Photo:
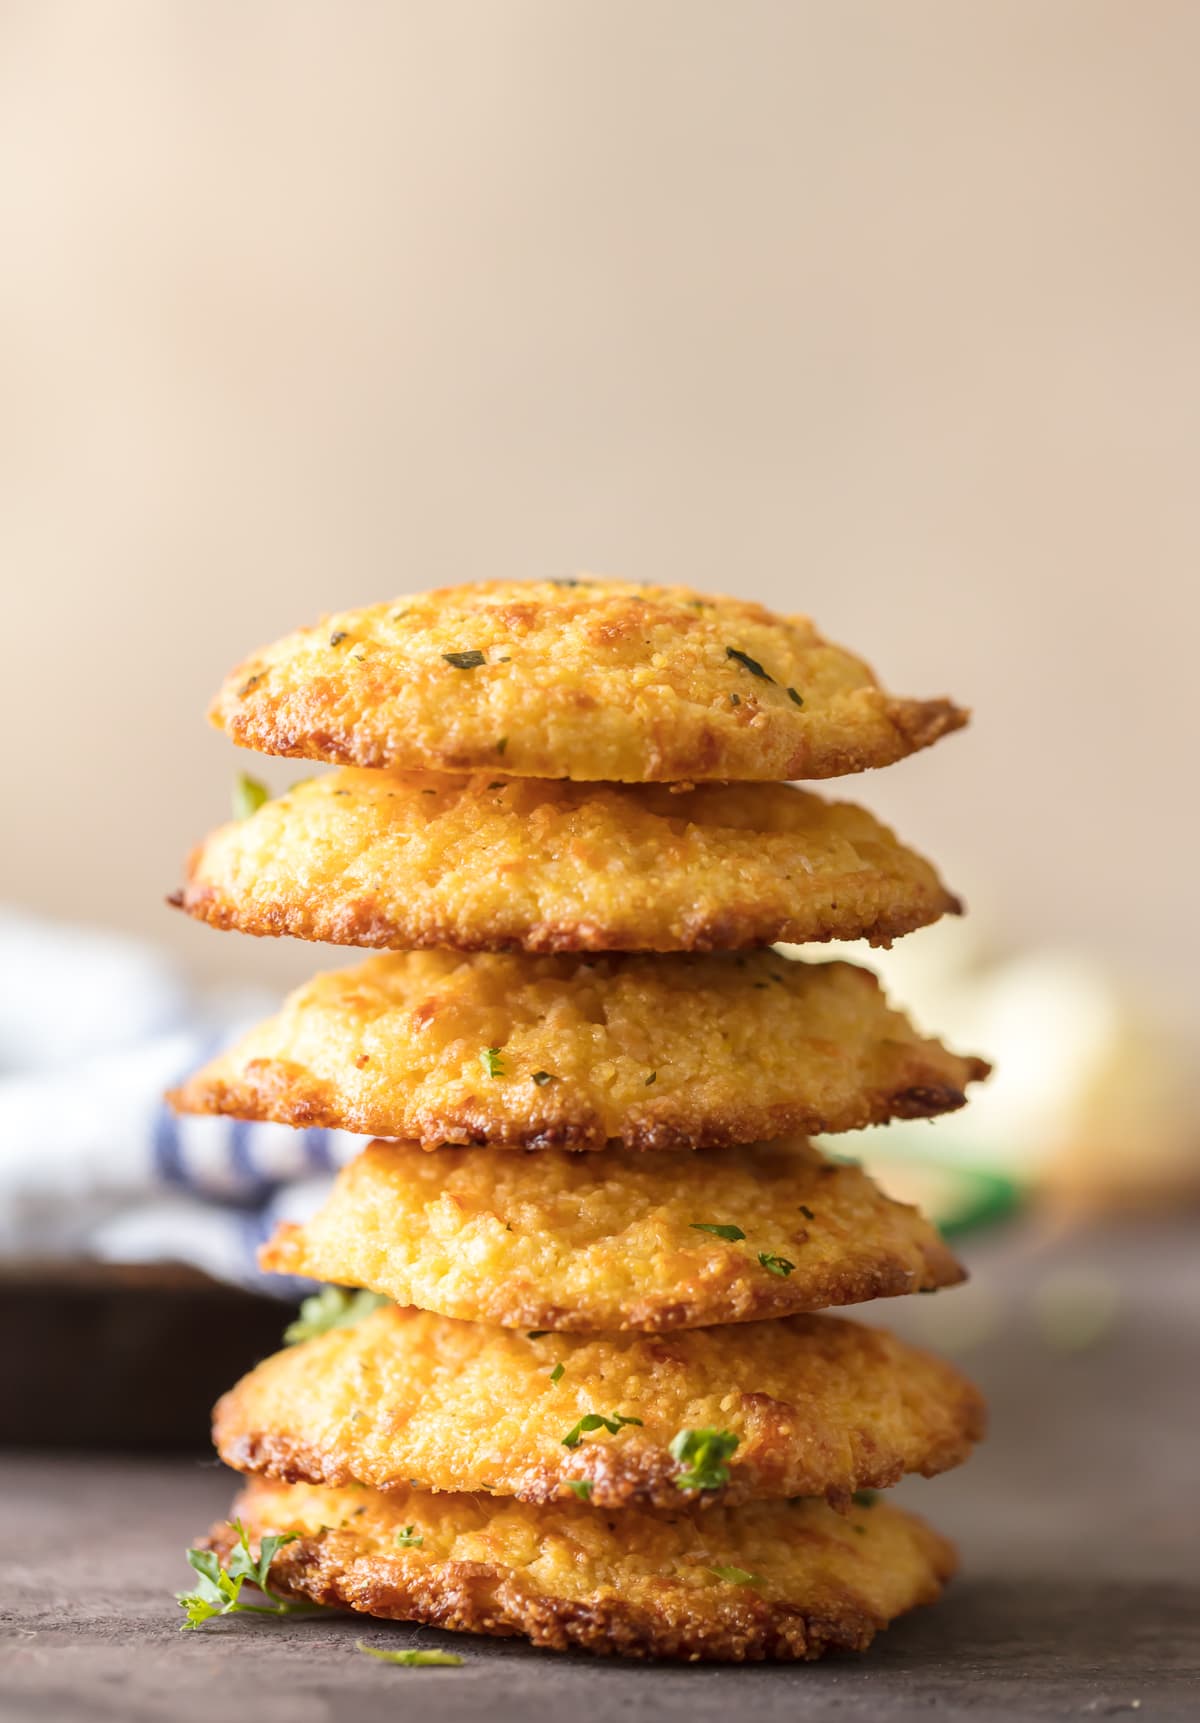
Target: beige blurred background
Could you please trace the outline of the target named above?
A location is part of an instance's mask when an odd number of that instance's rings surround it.
[[[313,953],[212,934],[163,908],[187,846],[225,812],[237,758],[201,717],[221,673],[248,649],[326,610],[460,578],[605,572],[695,583],[809,611],[906,693],[952,693],[976,706],[975,729],[900,768],[853,784],[970,894],[997,939],[1079,944],[1197,1008],[1196,795],[1200,404],[1200,5],[1164,0],[722,0],[495,0],[337,4],[282,0],[10,0],[0,6],[0,561],[5,586],[2,697],[7,760],[0,896],[167,941],[199,973],[278,981],[310,971]]]

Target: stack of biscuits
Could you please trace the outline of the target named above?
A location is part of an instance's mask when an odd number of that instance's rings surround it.
[[[931,1224],[808,1138],[957,1108],[988,1067],[919,1035],[866,969],[784,958],[775,943],[896,938],[961,908],[930,865],[862,809],[791,785],[893,763],[966,722],[952,703],[891,697],[861,661],[823,639],[806,619],[680,588],[581,581],[465,585],[333,616],[243,663],[217,697],[213,718],[239,746],[333,766],[212,834],[193,855],[179,905],[214,927],[377,949],[379,956],[318,977],[172,1097],[180,1110],[355,1131],[370,1139],[308,1223],[284,1226],[264,1249],[264,1266],[350,1290],[318,1299],[299,1341],[257,1367],[221,1400],[214,1419],[218,1452],[246,1480],[235,1510],[253,1545],[272,1534],[271,1590],[285,1597],[545,1646],[690,1660],[801,1659],[866,1644],[898,1614],[937,1597],[955,1562],[940,1535],[873,1492],[959,1464],[983,1432],[981,1397],[950,1365],[827,1308],[954,1285],[964,1273]]]

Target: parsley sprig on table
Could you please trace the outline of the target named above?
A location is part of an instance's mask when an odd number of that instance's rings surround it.
[[[394,1650],[370,1646],[358,1639],[354,1644],[357,1651],[389,1664],[402,1667],[458,1667],[463,1665],[464,1659],[458,1655],[442,1651],[413,1648]]]
[[[190,1547],[186,1553],[186,1559],[199,1578],[193,1590],[175,1594],[186,1616],[180,1630],[198,1629],[213,1618],[238,1613],[244,1613],[270,1617],[319,1612],[319,1606],[281,1599],[267,1585],[270,1566],[278,1550],[298,1537],[295,1532],[262,1537],[258,1558],[252,1553],[246,1531],[239,1519],[230,1522],[238,1540],[224,1568],[215,1551]],[[248,1580],[270,1601],[260,1604],[241,1602],[242,1588]]]

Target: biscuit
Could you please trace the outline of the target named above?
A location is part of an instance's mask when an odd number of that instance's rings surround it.
[[[980,1395],[953,1367],[873,1328],[829,1316],[807,1316],[671,1334],[548,1335],[540,1337],[386,1305],[353,1326],[337,1328],[266,1359],[221,1399],[214,1414],[214,1438],[220,1456],[235,1470],[300,1482],[475,1491],[545,1503],[583,1490],[597,1507],[641,1503],[669,1508],[692,1496],[733,1502],[811,1494],[844,1504],[858,1489],[887,1487],[912,1470],[929,1476],[961,1462],[983,1431]]]
[[[822,639],[806,616],[777,616],[756,603],[699,594],[687,588],[582,580],[573,583],[480,581],[335,614],[256,653],[230,674],[209,715],[237,744],[260,752],[365,767],[478,772],[500,767],[514,776],[633,782],[823,778],[891,764],[965,724],[968,715],[948,700],[897,699],[883,690],[864,661]]]
[[[936,1598],[957,1567],[953,1546],[917,1518],[879,1499],[840,1517],[821,1502],[757,1503],[734,1511],[678,1505],[669,1516],[632,1508],[604,1514],[572,1501],[539,1507],[490,1497],[277,1484],[256,1478],[246,1483],[233,1509],[255,1545],[264,1534],[297,1534],[275,1554],[269,1575],[272,1591],[286,1597],[459,1632],[526,1638],[542,1648],[631,1657],[707,1661],[809,1660],[833,1650],[861,1650],[898,1615]],[[233,1531],[222,1525],[209,1540],[225,1556],[232,1550]]]
[[[219,828],[192,856],[178,906],[217,927],[367,947],[556,951],[710,951],[771,943],[863,938],[878,945],[962,908],[930,866],[865,811],[780,784],[707,785],[676,794],[661,786],[580,785],[516,779],[344,770],[301,783],[246,818]]]
[[[284,1224],[259,1255],[263,1269],[381,1292],[399,1304],[504,1327],[577,1331],[634,1330],[653,1332],[743,1322],[949,1286],[966,1276],[933,1226],[912,1207],[889,1200],[857,1165],[829,1161],[808,1144],[783,1141],[729,1153],[719,1150],[644,1155],[614,1148],[597,1157],[552,1150],[530,1155],[494,1155],[475,1149],[443,1149],[428,1154],[412,1144],[374,1142],[344,1169],[323,1208],[304,1225]]]

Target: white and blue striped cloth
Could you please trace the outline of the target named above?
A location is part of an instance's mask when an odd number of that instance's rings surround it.
[[[260,1274],[255,1251],[281,1219],[303,1218],[320,1202],[336,1172],[366,1141],[353,1134],[205,1117],[178,1117],[164,1104],[163,1094],[276,1003],[246,992],[211,1000],[195,995],[160,954],[115,936],[61,926],[0,909],[0,1256],[22,1261],[87,1257],[124,1262],[183,1261],[222,1279],[293,1299],[307,1284]]]

